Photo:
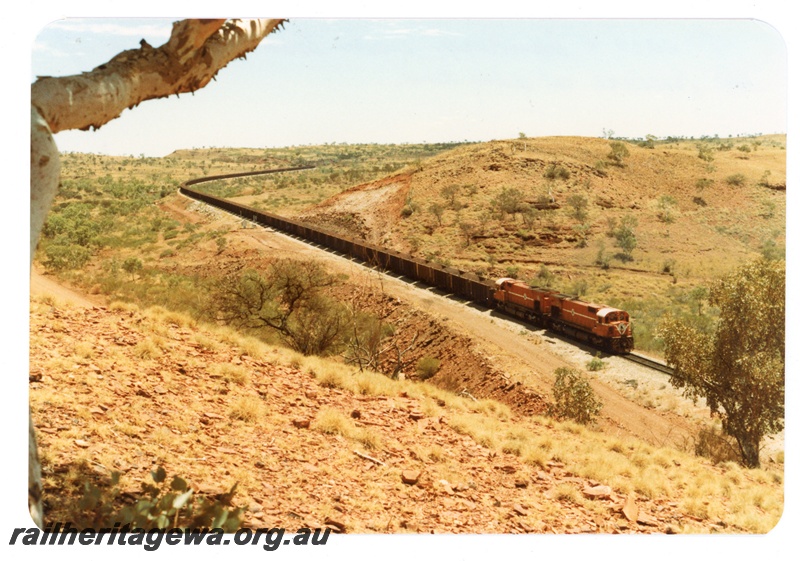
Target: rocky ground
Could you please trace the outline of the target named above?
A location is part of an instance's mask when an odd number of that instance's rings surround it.
[[[711,528],[712,523],[688,520],[675,501],[646,499],[635,494],[624,496],[598,482],[574,476],[557,460],[540,467],[524,463],[513,454],[497,454],[449,425],[450,409],[432,416],[424,401],[403,391],[395,396],[357,394],[323,384],[310,372],[270,354],[257,359],[236,345],[217,344],[212,334],[167,321],[158,329],[141,313],[94,306],[53,305],[47,302],[34,305],[31,320],[31,402],[43,454],[46,514],[58,520],[79,488],[69,484],[69,474],[80,468],[99,481],[112,470],[121,470],[127,483],[144,480],[153,466],[162,465],[171,476],[179,465],[183,473],[203,494],[221,493],[239,479],[241,492],[235,500],[248,508],[247,525],[261,527],[330,527],[338,532],[505,533],[672,533],[688,523]],[[368,431],[369,438],[346,436],[331,429],[321,419],[334,410],[355,431]],[[213,374],[215,365],[241,365],[250,374],[246,383],[232,383]],[[231,410],[244,398],[256,399],[263,410],[255,420],[238,420]],[[161,352],[141,353],[157,329]]]

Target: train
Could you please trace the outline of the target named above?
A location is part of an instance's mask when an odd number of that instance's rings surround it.
[[[500,278],[495,281],[496,290],[493,296],[496,308],[534,324],[582,341],[616,354],[627,354],[633,350],[633,327],[629,314],[622,310],[615,308],[583,301],[575,297],[545,288],[533,287],[521,281],[511,278]]]
[[[291,171],[308,168],[300,167],[201,177],[184,182],[178,189],[183,195],[221,209],[257,224],[284,232],[360,261],[368,265],[435,287],[484,307],[498,310],[532,324],[590,344],[609,353],[626,354],[634,350],[633,326],[628,312],[607,306],[584,302],[577,298],[550,289],[530,286],[521,281],[507,277],[493,280],[371,244],[363,240],[348,237],[309,223],[280,216],[198,191],[189,187],[204,182],[235,177]]]

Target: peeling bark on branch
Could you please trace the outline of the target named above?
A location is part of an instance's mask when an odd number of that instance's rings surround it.
[[[89,72],[67,77],[40,77],[31,87],[32,102],[47,122],[53,134],[65,130],[98,128],[117,117],[127,108],[131,108],[146,100],[167,97],[173,94],[193,92],[207,85],[216,74],[233,59],[243,57],[257,47],[261,40],[283,23],[282,19],[260,19],[256,20],[186,20],[175,23],[169,41],[156,49],[143,42],[141,48],[124,51],[106,63]]]
[[[262,39],[284,23],[281,19],[235,20],[227,21],[223,19],[203,20],[196,19],[175,22],[169,42],[155,49],[142,40],[140,49],[126,50],[90,72],[68,77],[40,77],[31,87],[31,185],[30,256],[31,264],[40,233],[58,187],[60,167],[59,152],[51,135],[64,130],[98,128],[119,116],[125,109],[134,107],[143,101],[197,90],[208,84],[218,71],[235,58],[240,58],[256,48]],[[37,526],[43,527],[43,514],[41,496],[41,473],[36,444],[35,430],[29,414],[29,474],[28,489],[30,513]]]

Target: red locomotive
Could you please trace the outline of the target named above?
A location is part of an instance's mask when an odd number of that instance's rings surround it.
[[[501,278],[496,281],[496,289],[493,295],[497,308],[535,324],[569,336],[580,339],[615,353],[629,353],[633,348],[633,327],[627,312],[615,308],[584,302],[576,298],[547,289],[530,286],[521,281],[510,278]]]

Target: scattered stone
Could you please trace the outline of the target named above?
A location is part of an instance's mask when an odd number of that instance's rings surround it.
[[[650,526],[658,526],[658,520],[654,517],[644,512],[639,512],[637,520],[638,524]]]
[[[354,419],[360,419],[362,415],[360,411],[356,409],[355,409],[352,411],[350,416]]]
[[[527,509],[526,509],[521,505],[516,503],[513,507],[514,512],[521,516],[526,516],[528,513]]]
[[[346,528],[345,524],[338,520],[333,519],[329,517],[326,517],[324,524],[332,529],[336,533],[346,533]]]
[[[418,481],[420,477],[421,473],[419,470],[404,470],[401,474],[401,478],[404,483],[410,485],[415,485]]]
[[[638,518],[639,512],[639,508],[635,501],[633,495],[628,495],[625,504],[622,509],[622,511],[627,520],[633,523],[636,523]]]
[[[528,486],[528,481],[523,479],[516,479],[514,484],[516,488],[527,488]]]
[[[293,426],[297,428],[304,429],[308,429],[310,426],[310,420],[308,419],[294,419],[292,422]]]
[[[593,499],[606,499],[610,498],[612,493],[612,489],[608,486],[604,485],[598,485],[593,487],[583,489],[583,493],[585,497]]]
[[[89,442],[81,439],[76,439],[74,442],[75,445],[82,448],[87,448],[91,445],[90,444]]]

